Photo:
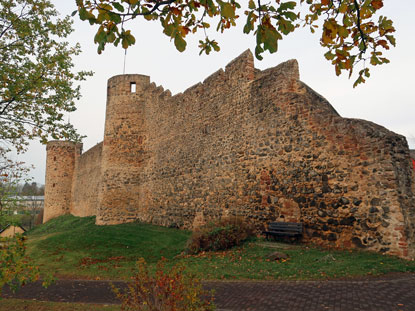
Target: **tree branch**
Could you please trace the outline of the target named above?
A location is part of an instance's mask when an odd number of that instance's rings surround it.
[[[166,0],[162,1],[157,1],[154,5],[150,11],[143,13],[131,12],[133,13],[117,13],[120,17],[131,16],[135,17],[136,16],[144,16],[152,14],[155,11],[161,6],[164,5],[169,5],[175,2],[177,0]],[[107,12],[113,12],[107,9],[103,8],[102,8],[94,1],[96,8]]]
[[[364,54],[366,52],[367,48],[367,46],[364,32],[363,31],[361,28],[360,10],[359,4],[358,4],[357,0],[354,0],[355,8],[356,8],[357,18],[357,25],[356,25],[358,30],[359,30],[363,45],[364,45],[364,49],[360,52],[360,55]]]

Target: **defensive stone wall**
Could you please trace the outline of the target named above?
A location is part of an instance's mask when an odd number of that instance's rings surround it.
[[[260,230],[272,220],[304,222],[305,241],[342,248],[359,247],[403,257],[414,257],[415,221],[414,178],[408,146],[405,138],[368,121],[342,118],[325,99],[299,80],[298,63],[293,60],[263,71],[254,68],[252,54],[248,51],[200,83],[175,96],[150,82],[150,77],[139,75],[124,75],[111,78],[108,83],[107,113],[100,165],[90,166],[93,160],[79,160],[74,169],[72,212],[78,215],[95,212],[98,224],[113,224],[137,220],[181,228],[194,228],[211,219],[234,215],[244,217]],[[98,176],[99,170],[101,178],[96,178],[91,191],[84,189],[88,182],[88,175]],[[98,163],[98,151],[89,157]],[[98,198],[88,195],[96,192],[98,188]]]
[[[98,194],[100,189],[101,173],[102,149],[103,143],[101,142],[81,155],[79,157],[75,165],[74,177],[72,185],[71,213],[76,216],[80,216],[82,217],[95,215],[98,208]]]
[[[97,215],[97,224],[112,224],[132,221],[139,218],[139,208],[142,204],[141,175],[144,169],[147,156],[146,146],[148,138],[146,129],[147,119],[147,112],[145,108],[145,101],[151,100],[151,93],[147,90],[150,85],[150,78],[142,75],[122,75],[111,78],[108,82],[108,92],[102,163],[102,174]]]
[[[75,168],[75,159],[82,151],[82,144],[77,144],[65,141],[50,141],[47,146],[46,178],[45,181],[45,197],[43,223],[53,218],[70,213],[70,210],[72,198],[72,188],[73,176]]]

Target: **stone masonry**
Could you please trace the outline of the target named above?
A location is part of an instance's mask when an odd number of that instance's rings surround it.
[[[198,84],[175,96],[150,82],[150,77],[141,75],[120,75],[109,79],[104,141],[81,155],[81,147],[70,142],[49,142],[47,149],[47,162],[45,204],[45,221],[66,213],[82,216],[96,215],[97,225],[110,225],[138,220],[160,225],[191,229],[211,219],[236,215],[254,223],[260,231],[271,221],[286,221],[303,222],[305,230],[304,240],[331,247],[346,248],[357,247],[408,258],[415,257],[415,179],[407,142],[403,137],[369,121],[342,118],[326,100],[299,80],[298,64],[294,59],[263,71],[254,68],[251,51],[246,51],[226,66]]]

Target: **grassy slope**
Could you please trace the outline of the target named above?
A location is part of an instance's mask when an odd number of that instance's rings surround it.
[[[134,266],[137,259],[142,257],[149,263],[155,263],[163,257],[172,258],[181,252],[190,234],[189,232],[143,224],[133,223],[109,226],[95,226],[95,217],[87,217],[83,218],[66,215],[50,221],[29,232],[28,252],[35,262],[48,272],[56,273],[60,275],[94,278],[101,277],[115,279],[123,276]]]
[[[60,276],[83,278],[128,279],[136,260],[142,256],[153,267],[162,256],[168,259],[170,264],[183,263],[188,270],[204,279],[311,279],[369,275],[374,275],[391,272],[415,272],[415,263],[373,253],[357,251],[331,251],[300,245],[295,246],[257,241],[248,243],[244,246],[224,252],[207,253],[196,256],[187,256],[182,253],[190,233],[189,232],[144,224],[134,223],[112,226],[95,226],[93,217],[79,218],[67,215],[53,220],[29,232],[28,248],[31,256],[46,272],[56,273]],[[276,250],[286,253],[291,257],[286,261],[266,261],[266,256]]]

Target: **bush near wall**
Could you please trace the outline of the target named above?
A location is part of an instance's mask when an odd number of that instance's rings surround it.
[[[121,302],[121,311],[214,311],[216,308],[213,302],[213,293],[204,290],[199,280],[192,275],[186,272],[183,266],[174,265],[169,271],[165,266],[165,260],[159,261],[155,274],[150,272],[149,267],[142,257],[137,263],[137,270],[133,275],[127,289],[123,291],[113,286],[113,290],[117,297]]]
[[[254,235],[254,227],[242,218],[236,217],[229,218],[224,218],[207,224],[195,230],[187,243],[187,251],[191,254],[196,254],[203,251],[215,251],[228,249],[240,245]]]

